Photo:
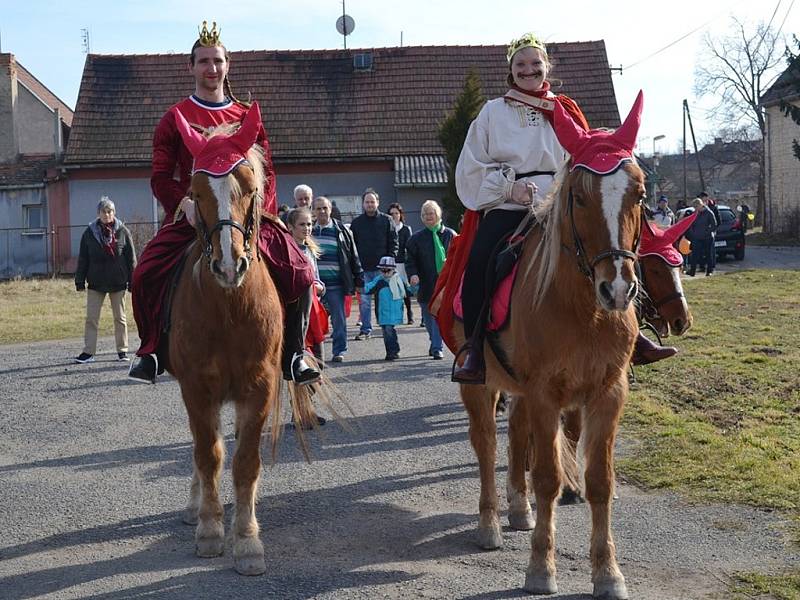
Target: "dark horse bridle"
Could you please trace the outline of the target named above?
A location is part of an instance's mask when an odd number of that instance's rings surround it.
[[[261,198],[261,192],[256,192],[253,197],[246,221],[244,225],[232,219],[224,219],[217,221],[213,227],[209,230],[203,218],[198,206],[196,210],[196,218],[197,226],[203,239],[203,245],[201,249],[203,255],[208,261],[210,266],[212,251],[212,237],[215,232],[220,231],[224,226],[229,226],[238,230],[242,233],[244,240],[244,248],[245,254],[249,259],[251,247],[250,242],[255,229],[256,207]]]
[[[679,300],[683,300],[685,297],[683,291],[675,291],[657,300],[653,299],[649,292],[643,294],[642,303],[642,316],[644,320],[657,319],[663,319],[659,311],[660,308],[672,302]],[[646,277],[640,262],[637,265],[637,276],[641,282],[643,289],[647,290]]]
[[[579,233],[578,233],[574,218],[574,197],[571,184],[568,193],[568,212],[572,233],[578,269],[594,283],[595,279],[594,268],[601,261],[609,258],[613,260],[617,258],[629,259],[636,263],[638,258],[636,252],[639,246],[640,234],[636,237],[632,251],[617,249],[611,249],[600,252],[593,258],[589,260],[583,243]],[[640,199],[638,204],[641,212],[642,200]]]

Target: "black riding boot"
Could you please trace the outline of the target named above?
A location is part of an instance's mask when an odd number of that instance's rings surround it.
[[[284,339],[282,353],[282,367],[284,379],[303,385],[312,383],[320,378],[319,371],[307,364],[304,358],[305,335],[304,318],[305,307],[302,299],[285,305]]]
[[[466,353],[462,366],[454,366],[451,378],[453,382],[465,384],[484,384],[486,372],[484,356],[484,331],[485,325],[476,326],[475,334],[467,341],[459,352],[459,354]]]

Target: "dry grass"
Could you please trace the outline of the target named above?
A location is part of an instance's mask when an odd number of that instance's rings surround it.
[[[74,282],[70,279],[17,279],[0,283],[0,344],[6,344],[83,337],[86,305],[86,293],[75,292]],[[101,313],[99,336],[113,335],[113,325],[110,305],[107,301]],[[126,299],[126,310],[128,317],[129,329],[134,322],[129,294]]]

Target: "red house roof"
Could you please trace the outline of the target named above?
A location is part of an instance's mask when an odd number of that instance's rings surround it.
[[[250,94],[260,105],[276,163],[387,159],[400,155],[442,154],[436,131],[463,87],[465,76],[471,68],[480,74],[484,96],[491,99],[504,93],[507,68],[504,45],[488,46],[440,46],[308,51],[254,51],[232,52],[230,78],[234,93],[243,101]],[[65,160],[66,165],[150,164],[151,138],[156,124],[168,107],[194,91],[194,82],[188,70],[186,55],[88,55]],[[617,127],[620,122],[604,41],[552,43],[547,46],[554,68],[552,75],[564,83],[553,91],[571,96],[582,107],[592,127]],[[355,69],[354,56],[371,54],[371,68]]]

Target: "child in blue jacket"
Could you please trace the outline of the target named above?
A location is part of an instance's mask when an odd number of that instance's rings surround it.
[[[365,284],[364,293],[374,295],[376,319],[382,330],[386,353],[385,360],[396,360],[399,356],[400,349],[395,326],[403,323],[404,300],[406,293],[404,284],[400,276],[397,272],[395,259],[390,256],[385,256],[380,259],[378,267],[381,274]]]

